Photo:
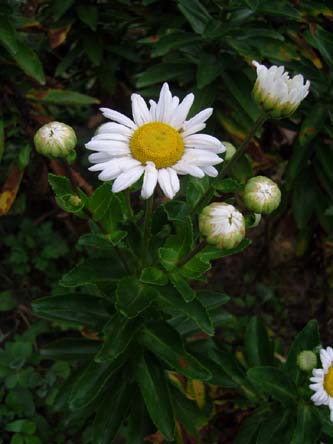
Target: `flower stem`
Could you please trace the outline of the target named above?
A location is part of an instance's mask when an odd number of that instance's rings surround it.
[[[72,171],[69,165],[62,159],[62,164],[65,170],[66,176],[69,178],[74,191],[75,192],[77,192],[78,186],[72,173]],[[128,274],[131,275],[131,271],[129,266],[123,253],[118,246],[114,245],[113,246],[114,250],[120,261],[122,263],[123,267]],[[98,225],[99,229],[101,230],[104,235],[108,234],[107,229],[106,231],[104,227],[100,221],[94,221],[92,213],[88,210],[89,209],[85,207],[82,209],[86,216]]]
[[[219,174],[216,179],[223,179],[230,170],[244,153],[249,143],[250,143],[256,132],[263,124],[267,120],[267,116],[265,113],[260,115],[254,123],[252,127],[238,149],[229,162],[224,162],[221,170]],[[198,202],[193,208],[191,213],[195,213],[201,210],[203,206],[209,203],[212,198],[214,194],[214,186],[210,184],[210,186]]]
[[[146,200],[146,204],[144,222],[143,232],[142,245],[142,253],[141,251],[142,257],[141,256],[142,268],[146,265],[148,253],[151,234],[151,222],[153,206],[153,195],[148,199]]]
[[[178,267],[182,267],[184,265],[189,261],[197,254],[204,249],[207,245],[206,241],[203,241],[198,244],[186,255],[178,261],[177,265]]]

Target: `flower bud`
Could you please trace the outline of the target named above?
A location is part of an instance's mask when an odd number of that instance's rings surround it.
[[[225,161],[230,161],[233,156],[236,152],[236,149],[234,145],[229,142],[225,142],[225,141],[221,143],[225,146],[226,150]]]
[[[256,67],[257,73],[257,79],[252,93],[255,100],[263,110],[273,117],[277,118],[290,116],[298,107],[303,99],[308,95],[310,84],[309,80],[304,83],[304,77],[299,74],[290,79],[288,72],[284,72],[284,66],[271,66],[269,69],[265,66],[253,60],[252,64]]]
[[[301,371],[309,372],[311,371],[316,367],[317,363],[317,357],[315,353],[311,351],[307,350],[306,351],[302,351],[297,357],[297,364]]]
[[[51,158],[64,158],[70,154],[75,148],[77,141],[76,135],[73,129],[69,126],[60,122],[55,121],[44,125],[37,131],[34,137],[34,143],[37,151],[44,156]]]
[[[74,206],[80,206],[82,202],[81,198],[79,196],[75,195],[71,195],[69,198],[69,203]]]
[[[243,201],[246,207],[250,210],[256,213],[260,213],[269,214],[273,212],[279,205],[281,200],[281,193],[279,188],[275,182],[268,178],[263,176],[257,176],[250,179],[247,183],[244,189],[243,196]]]
[[[230,249],[237,246],[245,236],[245,221],[243,215],[232,205],[225,203],[213,203],[204,208],[199,217],[199,228],[201,233],[205,236],[208,243],[216,246],[222,249]]]

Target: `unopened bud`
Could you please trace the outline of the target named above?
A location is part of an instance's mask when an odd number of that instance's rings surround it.
[[[279,206],[281,199],[281,193],[279,188],[275,182],[268,178],[263,176],[257,176],[250,179],[247,183],[244,189],[243,196],[243,201],[246,207],[250,210],[256,213],[270,214]]]
[[[80,206],[82,202],[81,198],[80,197],[76,195],[71,195],[69,199],[69,203],[74,206]]]
[[[315,353],[311,351],[307,350],[306,351],[302,351],[297,357],[297,364],[299,368],[303,371],[309,372],[313,370],[317,365],[317,357]]]
[[[75,148],[77,141],[76,135],[73,129],[69,126],[60,122],[55,121],[42,126],[36,133],[34,137],[34,143],[37,151],[44,156],[51,158],[66,158]]]
[[[199,228],[201,233],[205,236],[208,243],[216,246],[222,249],[231,249],[237,246],[241,242],[245,235],[245,221],[243,215],[232,205],[225,203],[213,203],[204,208],[199,217]]]
[[[225,161],[230,161],[233,156],[236,152],[237,151],[235,147],[232,143],[223,141],[222,144],[225,146],[226,150]]]
[[[288,117],[297,109],[301,102],[308,94],[310,85],[309,81],[304,82],[303,76],[299,74],[291,78],[285,70],[284,66],[272,66],[269,68],[255,61],[252,62],[257,71],[257,79],[252,94],[255,100],[261,108],[271,116],[277,118]]]

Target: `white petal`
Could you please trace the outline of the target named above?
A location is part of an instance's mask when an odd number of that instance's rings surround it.
[[[175,164],[172,168],[179,174],[184,175],[188,174],[193,176],[196,177],[200,178],[204,177],[204,172],[198,167],[187,163],[180,160],[180,161]]]
[[[94,135],[96,136],[92,137],[91,141],[110,141],[108,140],[116,141],[120,141],[129,143],[130,138],[126,135],[117,133],[101,133],[103,134]]]
[[[110,160],[111,156],[108,153],[104,152],[99,152],[91,154],[88,157],[89,162],[92,163],[96,163],[105,162],[109,160]]]
[[[130,150],[128,144],[123,142],[117,141],[92,141],[85,145],[87,149],[99,151],[107,153],[111,156],[117,156],[122,155],[122,156],[130,154]]]
[[[183,126],[184,130],[185,131],[189,129],[194,126],[197,126],[198,124],[202,124],[211,116],[213,112],[213,108],[208,108],[203,110],[197,114],[189,120],[185,122]]]
[[[157,120],[156,115],[156,111],[157,105],[155,101],[153,100],[149,100],[150,108],[151,121],[155,121]]]
[[[190,92],[183,100],[174,111],[173,115],[170,120],[170,125],[174,126],[177,130],[181,128],[183,125],[189,112],[194,100],[194,95]]]
[[[105,117],[109,119],[124,125],[128,127],[133,129],[137,129],[137,127],[133,121],[123,114],[111,109],[107,108],[100,108],[100,109]]]
[[[147,199],[152,196],[156,186],[158,177],[158,172],[153,162],[147,162],[145,169],[145,171],[142,188],[141,192],[141,196],[143,199]]]
[[[206,124],[204,123],[200,123],[202,124],[193,125],[187,129],[181,132],[181,135],[184,137],[191,135],[203,130],[206,126]]]
[[[181,160],[189,163],[193,165],[201,167],[202,166],[217,165],[223,161],[216,153],[206,150],[195,149],[191,148],[187,148]]]
[[[144,166],[140,165],[120,174],[114,182],[112,187],[112,191],[115,193],[122,191],[127,188],[134,184],[142,175],[144,171]]]
[[[140,95],[136,94],[132,94],[131,96],[132,104],[132,112],[134,121],[138,126],[142,125],[151,121],[151,116],[145,101],[144,100]]]
[[[172,96],[167,83],[164,83],[161,90],[158,103],[157,102],[156,115],[156,120],[162,122],[169,123],[169,115],[171,111],[172,103]]]
[[[206,175],[210,177],[217,177],[218,175],[218,170],[212,166],[208,166],[204,167],[201,167],[202,170],[205,174]]]
[[[98,127],[96,131],[96,135],[108,133],[116,133],[125,135],[129,137],[133,134],[133,130],[129,128],[128,127],[117,123],[111,122],[107,122]]]
[[[175,194],[173,185],[172,181],[172,178],[168,170],[170,170],[167,168],[163,168],[158,170],[158,182],[162,190],[166,197],[170,199],[172,199],[176,193]]]
[[[180,182],[177,174],[175,170],[171,167],[172,168],[168,168],[168,172],[170,176],[170,179],[172,188],[174,195],[177,194],[180,188]]]
[[[194,134],[189,136],[184,137],[184,141],[185,147],[194,148],[198,148],[202,149],[209,150],[216,153],[224,153],[225,149],[224,145],[216,138],[212,136],[204,134]]]

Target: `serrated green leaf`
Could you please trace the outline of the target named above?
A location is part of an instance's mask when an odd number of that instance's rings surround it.
[[[15,28],[14,27],[10,20],[10,17],[0,16],[0,42],[12,55],[16,54],[19,48],[18,47],[18,39]]]
[[[28,435],[31,435],[35,433],[36,429],[36,424],[33,422],[29,420],[25,419],[20,419],[12,422],[11,422],[5,426],[5,430],[10,432],[19,433],[24,433]]]
[[[141,340],[144,346],[169,365],[172,369],[193,379],[208,380],[211,376],[209,370],[202,366],[198,360],[185,351],[180,337],[175,330],[164,323],[159,323],[144,328]]]
[[[175,421],[168,386],[163,368],[155,363],[151,357],[146,358],[142,356],[136,369],[136,378],[143,398],[150,416],[155,425],[165,438],[169,440],[173,439],[175,428]]]
[[[316,443],[318,439],[321,435],[321,431],[320,422],[313,406],[307,405],[300,403],[297,409],[297,421],[291,441],[291,444],[311,444]]]
[[[106,393],[97,411],[93,426],[92,437],[94,444],[110,444],[113,440],[122,422],[126,419],[128,411],[130,407],[133,393],[133,384],[129,384],[128,381],[116,379],[113,385]],[[110,412],[110,405],[112,405],[112,409]]]
[[[66,105],[85,105],[98,104],[99,100],[90,96],[75,91],[56,89],[49,89],[45,90],[32,90],[27,93],[27,99],[34,100],[49,104]]]
[[[7,311],[9,311],[15,308],[17,304],[16,300],[13,295],[11,291],[7,290],[0,293],[0,312]]]
[[[117,282],[125,273],[125,271],[117,260],[107,259],[87,259],[75,267],[69,272],[63,276],[60,282],[61,285],[67,287],[75,287],[85,285],[90,283]]]
[[[138,334],[138,332],[141,327],[141,320],[139,319],[130,320],[119,313],[115,313],[113,316],[104,328],[105,335],[104,344],[98,353],[95,358],[95,362],[103,362],[105,361],[112,362],[126,351],[134,337]]]
[[[104,183],[95,190],[93,194],[89,199],[89,204],[88,202],[89,209],[92,214],[95,221],[101,220],[110,207],[113,196],[110,184]]]
[[[93,328],[100,328],[100,326],[105,324],[109,316],[105,309],[103,300],[92,295],[76,294],[72,294],[70,295],[62,295],[46,297],[35,300],[32,305],[34,312],[39,316],[46,319],[53,320],[66,321],[77,326],[87,326]]]
[[[15,53],[11,54],[14,59],[20,68],[29,76],[33,78],[41,84],[44,85],[45,83],[45,76],[42,64],[38,56],[31,48],[21,41],[17,41],[17,49]]]
[[[297,363],[297,358],[300,353],[305,350],[312,350],[319,346],[321,342],[319,332],[318,324],[317,320],[310,320],[302,331],[298,333],[290,348],[285,365],[285,369],[292,379],[296,381],[299,371]]]
[[[64,339],[59,339],[45,346],[40,350],[41,356],[47,359],[77,361],[83,360],[87,360],[91,359],[93,355],[97,353],[100,347],[100,343],[99,341],[84,339],[86,338],[62,338]]]
[[[182,313],[194,321],[200,329],[209,335],[214,335],[214,328],[212,324],[208,314],[204,306],[197,300],[187,303],[171,288],[167,289],[167,288],[160,291],[156,301],[160,309],[167,311],[171,311],[172,315],[174,313],[180,312]]]
[[[269,366],[261,366],[259,367],[254,367],[248,370],[247,374],[250,381],[259,389],[263,392],[279,402],[289,404],[294,402],[297,396],[297,392],[292,380],[287,375],[284,371],[278,368]]]
[[[117,370],[124,364],[124,360],[121,358],[111,363],[108,362],[104,363],[97,363],[93,360],[85,367],[72,386],[69,403],[71,409],[80,409],[92,403],[104,388],[107,383]]]
[[[255,316],[251,318],[247,325],[244,342],[247,361],[250,367],[264,365],[273,365],[273,350],[268,337],[267,331],[260,318]]]
[[[140,281],[143,283],[153,285],[163,286],[167,284],[168,282],[168,278],[164,272],[156,267],[147,267],[142,270],[140,277]]]
[[[148,307],[155,300],[158,295],[158,290],[154,287],[142,284],[134,277],[123,277],[118,283],[116,293],[116,305],[118,310],[128,318],[133,318],[137,316]]]
[[[78,15],[81,21],[84,23],[94,31],[96,31],[98,20],[98,9],[95,5],[83,4],[78,4],[77,8],[76,9]]]

